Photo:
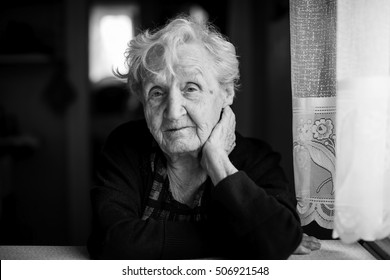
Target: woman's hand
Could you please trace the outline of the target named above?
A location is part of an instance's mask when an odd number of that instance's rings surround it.
[[[319,240],[316,238],[312,236],[308,236],[307,234],[303,234],[303,237],[301,242],[297,249],[295,250],[293,254],[302,255],[311,253],[311,251],[317,250],[321,248],[321,244]]]
[[[212,132],[207,141],[204,145],[203,150],[207,150],[211,147],[213,150],[218,149],[222,149],[229,155],[235,146],[235,139],[236,141],[235,132],[236,122],[235,115],[229,105],[223,109],[220,121],[216,124]]]
[[[236,123],[235,116],[231,108],[228,106],[223,109],[221,118],[214,128],[211,134],[202,149],[201,165],[205,169],[215,185],[224,178],[238,171],[229,160],[228,156],[235,147],[235,129]]]

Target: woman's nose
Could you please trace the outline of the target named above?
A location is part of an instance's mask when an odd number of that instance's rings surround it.
[[[182,95],[181,94],[180,90],[174,89],[175,90],[171,90],[168,97],[164,114],[165,118],[172,120],[176,120],[180,118],[182,116],[186,114],[186,111],[184,107],[184,100]]]

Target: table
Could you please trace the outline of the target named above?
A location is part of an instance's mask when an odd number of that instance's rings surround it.
[[[89,259],[89,255],[85,246],[0,246],[0,259],[3,260],[77,260],[85,260]],[[365,248],[358,243],[350,244],[345,244],[338,240],[321,240],[321,249],[317,251],[313,251],[311,254],[305,255],[293,255],[288,259],[291,260],[356,260],[360,259],[371,260],[375,259]]]
[[[361,245],[359,243],[347,244],[344,243],[339,240],[321,240],[321,250],[314,251],[307,255],[294,255],[290,256],[289,260],[375,260],[375,257],[370,253]]]
[[[87,250],[85,246],[0,246],[0,259],[3,260],[85,260],[89,259],[89,255]]]

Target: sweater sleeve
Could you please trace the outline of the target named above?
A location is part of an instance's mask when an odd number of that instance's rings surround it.
[[[88,243],[88,249],[92,258],[99,259],[168,259],[197,258],[207,256],[207,242],[204,235],[203,224],[197,223],[158,221],[152,219],[142,220],[143,209],[142,204],[146,187],[140,171],[140,152],[142,144],[135,149],[125,141],[131,141],[123,128],[114,132],[109,138],[103,150],[97,172],[95,185],[91,192],[91,197],[93,213],[93,231]]]
[[[279,155],[273,152],[266,146],[259,151],[254,150],[243,165],[238,167],[240,171],[222,180],[212,191],[212,196],[215,206],[214,210],[216,227],[220,236],[220,251],[229,258],[282,259],[288,258],[298,246],[302,238],[302,231],[299,219],[295,210],[295,200],[288,188],[288,185],[283,172],[279,166]]]

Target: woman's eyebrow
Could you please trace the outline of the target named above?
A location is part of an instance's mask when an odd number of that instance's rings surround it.
[[[194,66],[196,67],[186,67],[181,71],[180,76],[184,78],[191,79],[198,81],[202,79],[204,76],[202,69],[200,67]]]
[[[144,81],[143,86],[145,89],[154,85],[158,85],[163,86],[167,84],[167,79],[166,75],[165,75],[157,74],[159,75],[154,75]]]

